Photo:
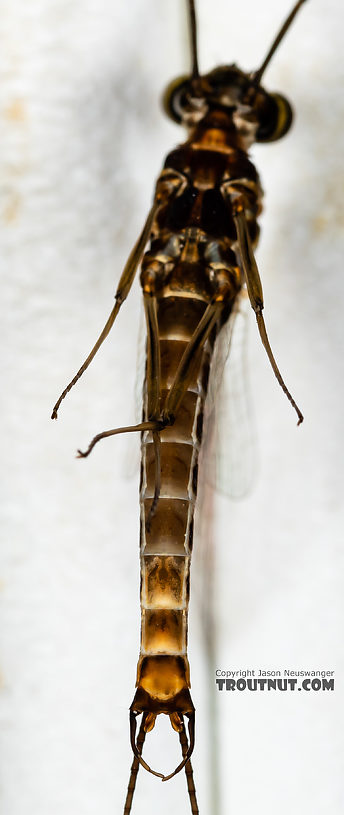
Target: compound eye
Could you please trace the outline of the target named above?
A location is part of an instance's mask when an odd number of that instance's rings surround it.
[[[290,129],[293,117],[293,112],[290,104],[285,97],[277,93],[267,95],[259,115],[260,124],[256,136],[256,142],[270,142],[275,141],[283,137]]]
[[[187,92],[190,88],[190,77],[186,75],[183,75],[170,82],[165,91],[162,100],[163,108],[168,117],[180,124],[182,120],[182,114],[186,101]]]

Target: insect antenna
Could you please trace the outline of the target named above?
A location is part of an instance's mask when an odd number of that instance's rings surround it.
[[[266,68],[271,60],[281,41],[284,37],[295,17],[300,8],[306,0],[298,0],[276,36],[260,68],[251,73],[251,78],[254,84],[258,85]]]
[[[190,759],[185,766],[185,771],[190,802],[192,815],[199,815],[198,803],[197,802],[195,785],[193,775],[193,771],[191,761]],[[188,748],[188,743],[185,731],[184,724],[183,727],[179,734],[179,738],[182,750],[183,758],[185,758],[187,754]]]
[[[198,52],[197,41],[197,25],[195,8],[195,4],[194,0],[189,0],[188,4],[189,16],[189,24],[191,39],[191,46],[192,68],[192,79],[197,80],[199,79]]]
[[[136,782],[140,763],[138,757],[134,755],[131,768],[126,799],[124,807],[124,811],[123,815],[130,815],[133,798],[135,790]],[[136,743],[138,753],[141,755],[145,738],[146,733],[144,728],[145,722],[144,716],[142,719],[140,728]]]

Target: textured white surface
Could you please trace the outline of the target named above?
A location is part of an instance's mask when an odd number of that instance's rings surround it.
[[[139,637],[137,483],[122,478],[128,440],[119,438],[102,445],[86,463],[73,460],[74,448],[85,446],[96,431],[131,421],[139,302],[138,285],[126,304],[110,337],[90,369],[63,406],[57,424],[48,418],[54,401],[93,343],[109,312],[120,271],[146,215],[163,157],[184,136],[160,114],[159,95],[169,79],[188,69],[183,2],[148,0],[63,0],[1,1],[1,171],[2,383],[4,396],[2,420],[1,671],[1,810],[4,815],[105,815],[121,813],[131,759],[128,735],[128,708],[133,696]],[[302,428],[296,429],[293,413],[276,385],[252,324],[250,343],[252,382],[261,465],[255,492],[242,504],[217,501],[218,667],[343,668],[338,659],[341,604],[343,451],[342,410],[343,283],[340,220],[342,213],[342,51],[343,5],[339,0],[315,0],[304,7],[266,75],[266,86],[288,95],[297,113],[292,134],[281,143],[254,148],[253,155],[267,193],[258,258],[265,291],[267,325],[278,362],[306,417]],[[223,788],[221,814],[341,813],[340,768],[340,671],[335,694],[226,695],[216,698],[220,723],[220,772]],[[288,1],[199,2],[201,68],[234,61],[247,70],[258,65],[290,5]],[[197,636],[197,607],[194,603],[190,640],[192,678],[199,725],[194,765],[202,814],[219,815],[208,802],[207,720],[202,714],[208,673]],[[132,814],[188,812],[183,776],[165,785],[141,771]],[[147,743],[147,761],[168,771],[175,761],[178,746],[166,722]]]

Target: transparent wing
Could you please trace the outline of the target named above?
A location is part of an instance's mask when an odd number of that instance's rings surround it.
[[[256,434],[253,424],[253,416],[247,372],[247,355],[249,312],[248,298],[245,292],[239,299],[227,323],[221,331],[215,345],[209,381],[209,385],[205,408],[205,442],[203,455],[206,462],[206,478],[212,487],[231,498],[240,498],[247,494],[253,485],[257,468]]]

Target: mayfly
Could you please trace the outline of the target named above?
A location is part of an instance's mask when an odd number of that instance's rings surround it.
[[[187,652],[187,621],[194,518],[197,490],[199,453],[203,435],[204,411],[215,342],[235,312],[244,287],[256,317],[259,333],[276,378],[296,412],[299,425],[304,419],[279,371],[269,343],[263,316],[263,291],[254,255],[259,233],[257,219],[261,210],[262,191],[257,171],[247,156],[252,143],[280,140],[290,128],[293,113],[288,100],[279,93],[269,93],[261,84],[266,69],[304,0],[298,1],[281,27],[259,69],[246,73],[233,64],[218,67],[204,75],[199,72],[195,2],[187,0],[191,47],[191,74],[172,81],[165,94],[165,110],[171,118],[187,128],[188,139],[168,155],[156,185],[153,203],[144,226],[121,275],[113,309],[93,349],[55,404],[51,418],[56,418],[61,402],[88,367],[109,332],[130,290],[140,263],[147,336],[142,421],[134,425],[107,430],[96,435],[85,452],[78,451],[79,457],[86,457],[101,439],[126,432],[141,432],[140,541],[141,565],[141,644],[137,670],[136,692],[130,708],[130,739],[134,756],[123,815],[130,814],[139,765],[165,781],[185,769],[192,814],[199,813],[190,758],[195,744],[195,710],[190,691],[190,673]],[[161,713],[168,714],[173,730],[178,731],[183,759],[168,775],[150,767],[142,756],[145,737]],[[142,715],[138,735],[137,718]]]

